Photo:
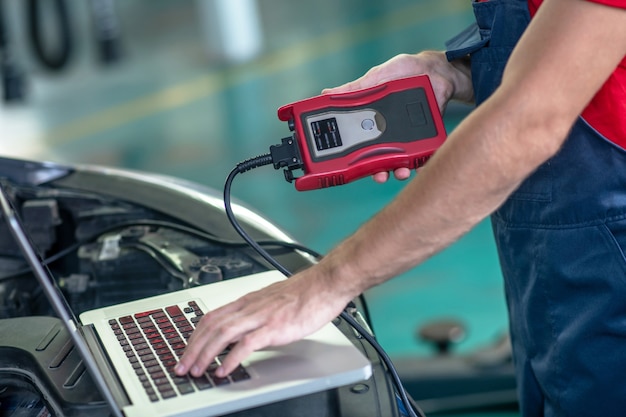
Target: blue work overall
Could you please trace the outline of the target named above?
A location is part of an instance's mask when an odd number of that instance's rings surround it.
[[[595,417],[626,416],[626,152],[603,137],[580,117],[560,151],[530,175],[492,216],[492,224],[504,278],[521,410],[524,416],[591,416]],[[477,105],[485,100],[498,87],[508,57],[530,20],[527,0],[493,0],[473,3],[477,24],[447,42],[448,60],[470,55],[473,82]]]

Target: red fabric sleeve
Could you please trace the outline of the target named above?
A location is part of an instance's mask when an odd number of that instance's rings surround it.
[[[589,104],[582,114],[583,118],[602,135],[619,146],[626,149],[626,56]],[[588,1],[613,7],[626,9],[626,0],[586,0]],[[543,0],[528,0],[529,11],[531,16],[535,14]]]
[[[614,7],[621,8],[626,8],[626,0],[586,0],[588,1]]]
[[[586,0],[588,1],[613,7],[626,8],[626,0]],[[528,0],[529,11],[532,18],[535,14],[543,0]]]

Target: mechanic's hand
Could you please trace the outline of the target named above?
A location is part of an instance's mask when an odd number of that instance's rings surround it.
[[[352,298],[348,295],[342,296],[334,292],[323,277],[311,277],[307,270],[288,279],[271,285],[261,290],[249,294],[231,303],[204,315],[190,339],[184,354],[175,368],[176,374],[183,375],[189,372],[193,376],[201,376],[206,370],[209,364],[227,347],[233,345],[216,374],[220,377],[228,375],[247,357],[254,351],[270,346],[284,345],[307,336],[338,316]]]
[[[468,102],[473,101],[473,89],[471,83],[469,68],[466,61],[457,61],[450,63],[443,52],[427,51],[417,54],[400,54],[381,64],[372,68],[363,76],[355,80],[334,88],[323,89],[322,94],[329,94],[353,91],[370,87],[392,80],[421,74],[425,74],[429,76],[441,114],[443,114],[448,103],[452,98]],[[395,179],[402,180],[409,178],[411,171],[407,167],[394,170]],[[380,172],[373,175],[374,182],[385,183],[389,177],[389,172]]]

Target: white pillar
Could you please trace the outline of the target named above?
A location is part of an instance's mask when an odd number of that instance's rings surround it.
[[[253,0],[197,0],[201,22],[206,40],[206,44],[209,57],[218,59],[233,63],[241,63],[254,58],[261,52],[263,44],[263,37],[257,1]]]

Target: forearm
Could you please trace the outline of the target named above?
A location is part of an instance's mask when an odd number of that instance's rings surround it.
[[[528,130],[522,127],[524,116],[512,120],[502,102],[494,100],[478,109],[457,128],[438,152],[392,203],[329,254],[320,266],[334,277],[330,279],[336,287],[350,288],[352,297],[399,274],[420,263],[454,242],[497,208],[531,171],[555,152],[556,148],[540,146],[530,150]],[[552,129],[546,127],[533,136],[539,143],[542,139],[537,135],[553,136]],[[503,138],[504,131],[517,134]]]

